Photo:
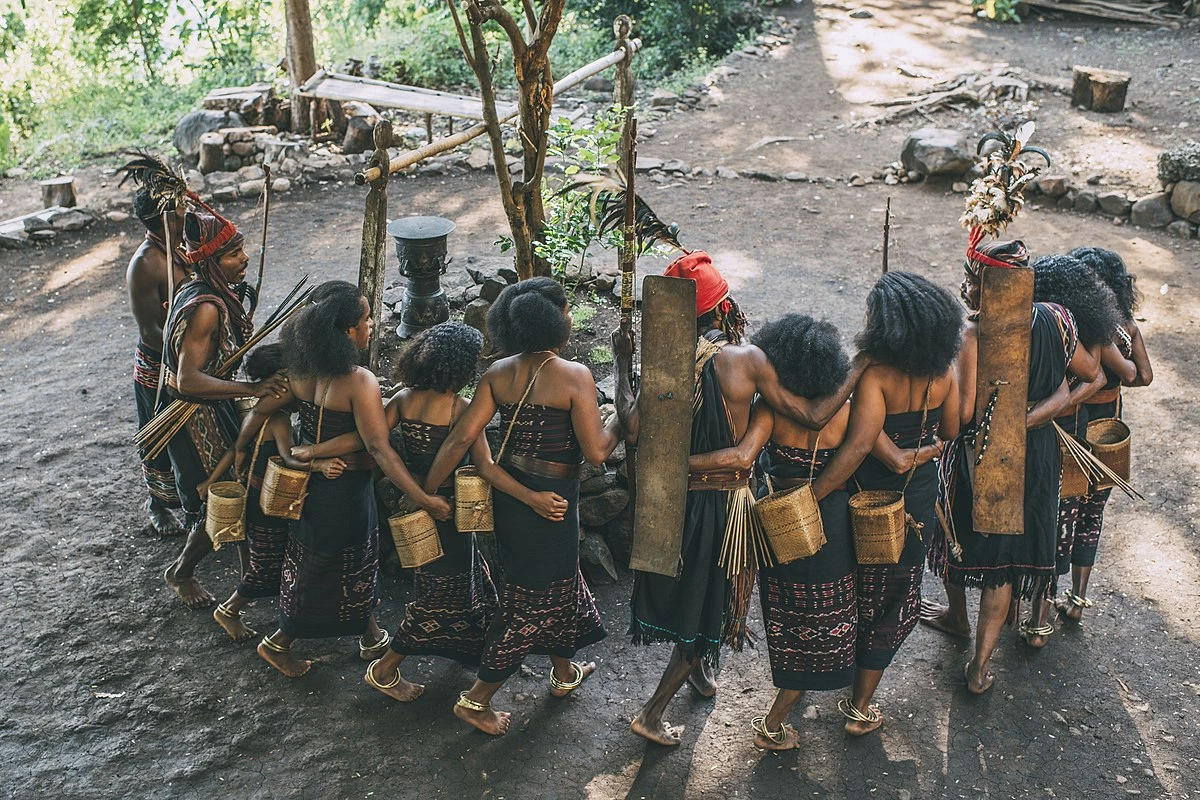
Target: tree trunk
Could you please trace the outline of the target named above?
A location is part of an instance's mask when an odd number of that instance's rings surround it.
[[[310,9],[308,0],[285,0],[285,14],[287,25],[287,56],[289,75],[293,90],[291,103],[292,127],[293,132],[307,132],[309,128],[309,103],[307,99],[299,97],[296,92],[317,70]]]
[[[40,185],[44,209],[58,206],[69,208],[77,206],[75,187],[75,179],[71,175],[41,181]]]

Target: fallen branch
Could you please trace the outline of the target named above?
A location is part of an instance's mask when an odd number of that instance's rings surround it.
[[[914,114],[927,116],[926,112],[949,107],[954,108],[961,103],[971,106],[993,105],[1002,102],[1026,102],[1031,83],[1022,77],[1020,71],[1007,65],[1000,65],[985,73],[975,72],[962,74],[950,80],[938,83],[925,92],[913,93],[901,98],[876,101],[870,104],[893,109],[878,116],[856,122],[853,127],[861,127],[888,122]]]

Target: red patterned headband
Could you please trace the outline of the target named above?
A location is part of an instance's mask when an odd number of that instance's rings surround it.
[[[218,254],[240,234],[236,226],[203,201],[193,192],[189,192],[188,197],[211,215],[211,221],[220,227],[210,235],[204,235],[209,233],[205,228],[215,226],[211,224],[205,225],[204,217],[199,217],[201,230],[201,241],[195,249],[189,248],[186,254],[186,258],[189,264],[196,265]]]

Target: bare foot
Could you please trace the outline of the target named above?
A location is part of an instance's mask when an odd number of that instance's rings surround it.
[[[1055,607],[1061,616],[1073,622],[1077,622],[1081,621],[1083,613],[1083,608],[1075,605],[1064,595],[1055,600]]]
[[[717,686],[711,665],[701,659],[692,669],[688,676],[688,682],[697,693],[706,698],[713,698],[717,692]]]
[[[216,603],[216,598],[209,593],[193,576],[185,579],[175,577],[177,565],[173,563],[167,569],[164,574],[165,583],[172,589],[189,608],[197,609],[210,607]]]
[[[242,643],[256,636],[257,632],[249,627],[243,622],[241,611],[229,614],[223,605],[218,605],[213,614],[214,619],[235,643]]]
[[[919,620],[922,624],[946,634],[958,637],[971,637],[970,625],[950,613],[950,608],[923,599],[920,605]]]
[[[462,720],[473,727],[487,734],[495,736],[503,735],[507,732],[511,719],[511,712],[499,712],[489,708],[485,711],[474,711],[455,704],[453,710],[455,715]]]
[[[631,730],[636,734],[653,743],[670,747],[677,746],[681,743],[681,739],[684,728],[680,726],[670,727],[665,721],[661,720],[654,726],[649,725],[638,715],[631,723]]]
[[[368,645],[364,644],[364,638],[360,637],[358,644],[359,648],[359,656],[361,660],[373,662],[385,655],[391,642],[392,638],[388,632],[381,630],[379,639],[374,644]]]
[[[577,663],[571,667],[571,674],[565,679],[560,676],[555,676],[559,681],[569,683],[573,682],[578,678],[581,683],[596,670],[596,665],[593,661],[584,663]],[[574,691],[574,689],[557,689],[552,686],[550,690],[551,695],[559,698],[564,697]],[[576,671],[583,673],[580,675]]]
[[[144,507],[149,516],[149,531],[163,538],[172,538],[182,536],[185,532],[173,515],[168,509],[157,507],[148,500]]]
[[[376,670],[377,662],[372,662],[368,667],[364,676],[364,683],[382,693],[401,702],[411,702],[417,699],[424,691],[424,685],[413,683],[405,679],[397,668],[394,675],[383,681],[378,680]]]
[[[978,695],[982,695],[992,688],[995,681],[995,676],[990,670],[984,671],[982,674],[975,665],[974,659],[973,659],[965,665],[964,674],[967,690],[973,694]]]
[[[775,751],[784,751],[798,748],[800,745],[800,738],[798,732],[791,724],[783,724],[784,737],[782,742],[778,742],[769,737],[765,736],[761,733],[756,733],[754,740],[754,745],[761,749]]]
[[[843,728],[847,734],[854,736],[862,736],[877,730],[882,724],[884,718],[880,712],[878,706],[868,705],[865,710],[857,708],[850,698],[839,701],[838,710],[848,719]]]
[[[264,644],[260,642],[257,648],[257,654],[273,667],[289,678],[297,678],[307,674],[314,661],[296,659],[291,655],[290,651],[280,652],[273,651]]]

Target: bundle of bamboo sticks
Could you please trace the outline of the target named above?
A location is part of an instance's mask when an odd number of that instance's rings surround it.
[[[134,438],[134,442],[143,454],[143,460],[152,460],[161,454],[174,436],[180,432],[202,404],[192,401],[175,399],[160,411],[139,430]],[[293,288],[262,326],[253,332],[246,342],[217,367],[215,376],[225,379],[231,378],[245,354],[278,328],[308,303],[311,288],[304,288],[310,278],[306,274]]]
[[[731,492],[727,504],[727,524],[718,564],[725,567],[730,579],[747,569],[752,571],[772,566],[774,562],[766,537],[757,516],[753,511],[753,496],[749,487],[743,486]]]
[[[1057,423],[1053,422],[1054,428],[1063,446],[1065,452],[1075,459],[1091,485],[1110,482],[1127,494],[1131,498],[1146,499],[1131,484],[1113,471],[1093,454],[1084,443],[1080,442],[1077,438],[1065,432]]]

